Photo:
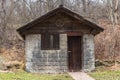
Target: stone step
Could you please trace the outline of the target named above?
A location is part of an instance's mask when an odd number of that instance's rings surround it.
[[[83,72],[69,72],[68,74],[75,80],[96,80],[94,79],[85,73]]]

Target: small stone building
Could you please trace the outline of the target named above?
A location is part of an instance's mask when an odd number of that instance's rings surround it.
[[[28,72],[37,73],[59,73],[71,71],[90,71],[94,70],[95,66],[94,44],[94,37],[97,33],[98,34],[103,31],[103,28],[102,28],[95,24],[85,19],[81,16],[62,6],[59,6],[59,7],[51,11],[44,15],[29,23],[22,27],[17,30],[20,35],[22,36],[25,41],[25,45],[26,63],[26,69]]]

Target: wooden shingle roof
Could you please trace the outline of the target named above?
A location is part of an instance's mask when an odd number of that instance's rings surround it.
[[[82,22],[90,27],[94,28],[97,32],[96,34],[97,34],[103,31],[104,29],[96,24],[92,22],[90,22],[90,21],[86,19],[74,12],[66,8],[61,5],[59,7],[55,9],[40,17],[34,20],[27,24],[22,27],[21,26],[18,30],[17,28],[18,33],[22,36],[24,36],[24,34],[21,34],[26,31],[30,28],[34,26],[35,24],[39,24],[38,23],[43,21],[52,16],[60,12],[62,12],[72,17],[73,17],[78,20]]]

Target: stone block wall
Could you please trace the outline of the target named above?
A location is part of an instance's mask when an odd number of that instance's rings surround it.
[[[58,50],[41,50],[41,35],[39,34],[33,34],[31,35],[27,35],[26,37],[25,44],[26,50],[25,48],[26,58],[26,71],[34,73],[60,73],[67,72],[68,70],[68,63],[67,65],[68,61],[67,48],[67,34],[60,34],[60,49]],[[94,36],[90,34],[85,34],[82,39],[83,43],[82,64],[82,70],[87,72],[90,71],[94,70],[95,68],[95,64],[94,47]]]
[[[91,34],[86,34],[84,35],[83,36],[83,67],[82,67],[84,71],[89,72],[87,71],[91,71],[95,69],[95,61],[94,48],[94,36]]]
[[[37,73],[59,73],[66,72],[68,71],[67,64],[68,63],[67,60],[68,59],[67,56],[68,58],[67,53],[67,35],[65,34],[60,34],[60,49],[58,50],[41,50],[41,35],[39,34],[34,34],[30,35],[27,35],[26,37],[25,48],[26,46],[25,52],[26,50],[25,54],[26,52],[26,69],[28,72]]]

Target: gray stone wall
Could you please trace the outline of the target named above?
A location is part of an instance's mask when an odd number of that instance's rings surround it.
[[[95,61],[94,48],[94,36],[91,34],[86,34],[84,35],[83,36],[83,67],[82,67],[84,71],[89,72],[87,71],[91,71],[95,69]]]
[[[68,64],[67,58],[68,60],[67,51],[67,34],[60,34],[60,49],[58,50],[41,50],[41,35],[39,34],[33,34],[31,35],[27,35],[26,37],[25,44],[26,50],[25,48],[26,58],[26,69],[28,72],[37,73],[59,73],[66,72],[68,71],[67,62]],[[94,70],[95,66],[95,62],[94,49],[94,36],[90,34],[85,34],[82,39],[83,43],[83,47],[82,51],[83,49],[82,70],[87,71],[87,72],[90,71]]]
[[[32,35],[27,35],[26,38],[26,43],[25,41],[26,45],[25,43],[26,50],[25,48],[26,52],[25,51],[26,55],[26,69],[28,72],[39,73],[60,73],[68,71],[67,64],[67,56],[68,58],[67,53],[67,35],[65,34],[60,34],[60,49],[58,50],[41,50],[41,35],[39,34],[34,34]]]

